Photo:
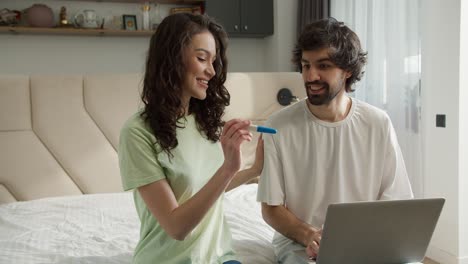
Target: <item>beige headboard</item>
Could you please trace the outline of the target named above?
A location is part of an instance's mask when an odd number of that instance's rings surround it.
[[[120,75],[24,76],[14,75],[0,76],[0,203],[35,199],[44,197],[122,191],[118,165],[117,149],[120,129],[125,120],[141,106],[139,95],[142,77],[138,74],[118,74]],[[235,117],[247,118],[259,123],[263,121],[273,112],[281,108],[276,98],[279,89],[287,87],[298,97],[304,96],[302,79],[298,73],[229,73],[226,85],[231,94],[231,104],[226,111],[225,120]],[[244,166],[248,166],[253,159],[256,141],[243,146]]]

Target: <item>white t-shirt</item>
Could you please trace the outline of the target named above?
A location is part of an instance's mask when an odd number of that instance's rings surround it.
[[[352,105],[349,113],[344,120],[337,122],[327,122],[320,120],[311,113],[304,100],[274,114],[268,120],[267,125],[278,130],[277,134],[270,136],[264,135],[264,168],[260,178],[257,201],[273,205],[284,205],[301,220],[319,228],[324,223],[327,206],[331,203],[396,199],[408,199],[413,197],[412,191],[401,152],[394,129],[388,116],[384,111],[352,97]],[[277,232],[275,240],[282,237]]]

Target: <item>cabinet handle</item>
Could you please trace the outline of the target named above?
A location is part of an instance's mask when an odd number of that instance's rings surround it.
[[[244,30],[248,31],[246,30],[248,30],[248,26],[246,25],[244,25]]]
[[[238,25],[234,25],[234,28],[237,32],[239,30],[239,26]]]

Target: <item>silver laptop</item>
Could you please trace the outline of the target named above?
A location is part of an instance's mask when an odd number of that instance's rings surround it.
[[[363,202],[332,204],[328,207],[318,256],[316,262],[318,264],[334,264],[343,263],[350,264],[417,263],[423,260],[429,243],[441,212],[445,199],[441,198],[432,198],[430,199],[419,199]]]

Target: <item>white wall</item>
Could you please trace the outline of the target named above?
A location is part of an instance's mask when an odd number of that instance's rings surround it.
[[[422,54],[422,114],[424,142],[424,196],[429,197],[446,197],[446,203],[428,251],[428,256],[444,264],[468,263],[466,234],[467,222],[467,205],[468,201],[466,191],[467,154],[466,143],[467,131],[466,108],[467,92],[462,90],[466,83],[466,49],[466,39],[462,47],[460,37],[461,3],[465,0],[422,0],[421,4]],[[435,127],[435,114],[446,114],[446,128]],[[465,58],[460,59],[460,54],[464,54]]]
[[[49,74],[72,73],[118,73],[141,72],[144,66],[143,64],[148,44],[145,39],[139,38],[106,37],[80,36],[59,36],[61,37],[39,35],[35,36],[27,35],[8,35],[0,35],[0,72],[3,74],[20,74],[43,73]]]
[[[461,16],[460,31],[460,90],[459,103],[460,109],[459,132],[460,137],[459,162],[459,177],[460,181],[459,188],[459,220],[460,226],[459,231],[460,235],[459,256],[464,260],[460,262],[466,264],[468,263],[468,189],[467,191],[468,183],[468,73],[468,1],[462,0],[460,11]]]
[[[143,71],[145,59],[150,37],[109,37],[87,36],[39,35],[28,35],[22,34],[16,35],[8,34],[0,34],[0,73],[4,74],[59,73],[118,73],[139,72]],[[295,32],[297,0],[286,1],[274,0],[275,10],[275,32],[273,36],[262,38],[231,38],[228,52],[229,66],[229,71],[233,72],[248,71],[252,72],[267,71],[290,71],[290,56],[295,37],[291,32]],[[60,6],[66,6],[68,17],[70,21],[78,11],[85,9],[93,9],[108,21],[112,21],[112,17],[124,14],[136,14],[141,25],[140,5],[131,3],[97,2],[67,1],[58,1],[44,0],[40,2],[51,7],[58,18]],[[21,10],[39,1],[27,0],[2,0],[0,7]],[[160,5],[160,14],[164,16],[173,5]],[[150,16],[155,20],[157,9],[153,5]],[[286,17],[289,19],[278,19],[278,17]]]
[[[291,62],[292,53],[296,40],[298,5],[298,0],[290,0],[286,1],[282,0],[275,0],[274,3],[274,35],[267,38],[265,53],[265,71],[275,72],[288,71],[294,71],[294,67]]]

